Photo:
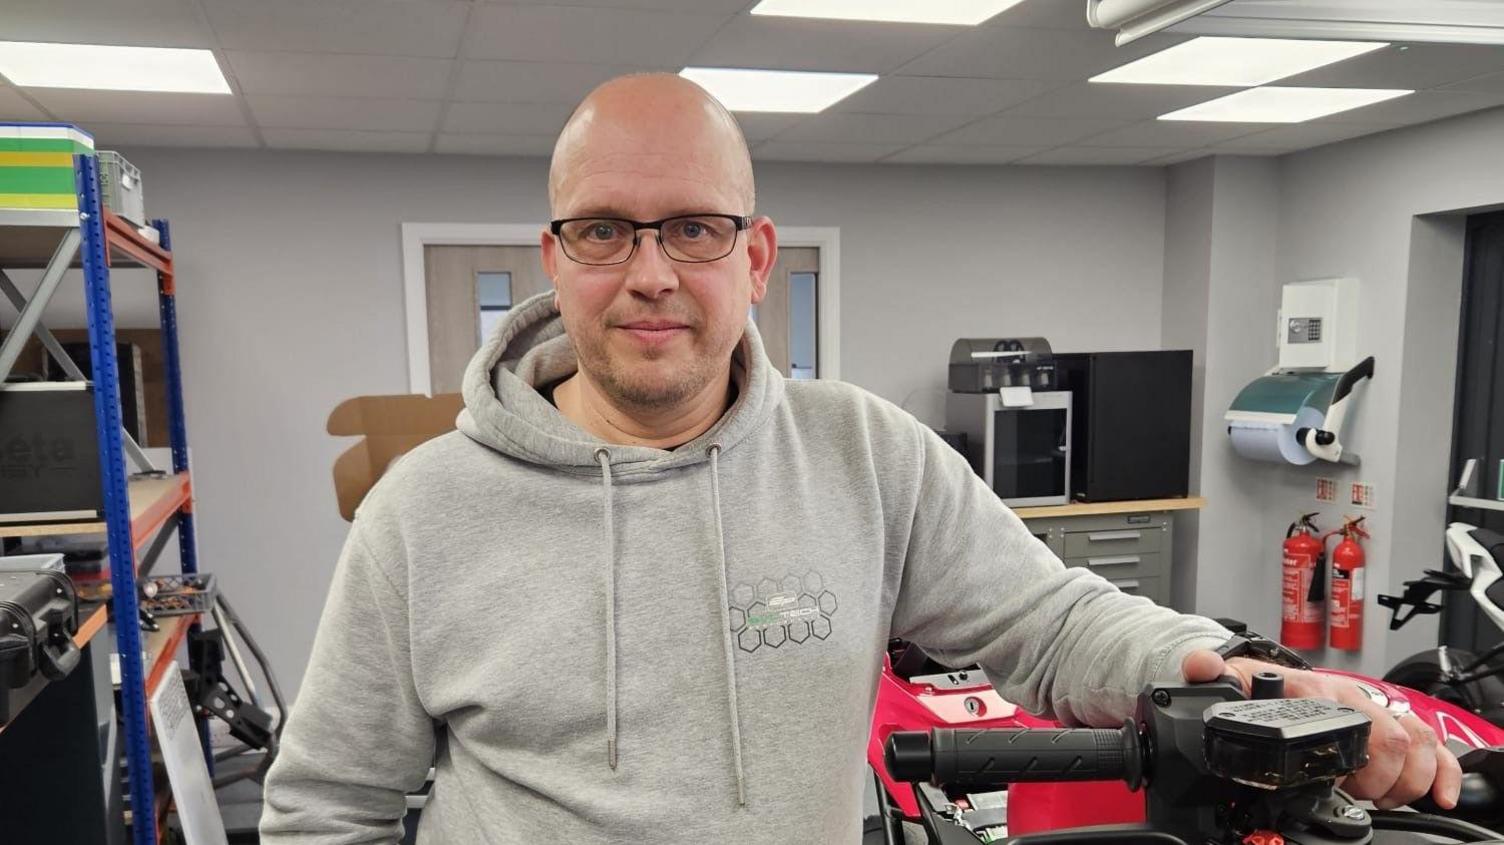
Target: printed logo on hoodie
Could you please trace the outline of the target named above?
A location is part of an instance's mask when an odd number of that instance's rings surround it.
[[[822,576],[811,569],[802,575],[787,574],[778,579],[764,578],[755,583],[740,582],[731,587],[729,607],[732,631],[739,650],[750,653],[764,647],[776,649],[789,644],[800,646],[826,641],[832,632],[832,618],[838,607],[837,595],[825,588]]]

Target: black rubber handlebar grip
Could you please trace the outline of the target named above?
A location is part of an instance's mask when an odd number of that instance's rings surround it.
[[[1124,729],[1001,729],[968,730],[936,729],[929,733],[895,733],[890,737],[885,756],[893,778],[906,781],[929,781],[956,786],[996,786],[1009,783],[1119,780],[1136,777],[1141,768],[1136,736]]]

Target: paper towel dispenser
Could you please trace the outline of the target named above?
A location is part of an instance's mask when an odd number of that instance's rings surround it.
[[[1357,456],[1344,450],[1340,438],[1354,387],[1360,380],[1373,377],[1374,359],[1370,356],[1345,373],[1303,372],[1269,374],[1253,381],[1237,395],[1225,417],[1235,451],[1247,458],[1304,465],[1319,460],[1357,464]]]
[[[1340,436],[1354,386],[1374,373],[1374,358],[1357,361],[1357,279],[1337,278],[1298,282],[1284,285],[1277,323],[1278,366],[1242,389],[1225,416],[1235,452],[1252,459],[1304,465],[1319,460],[1357,464],[1357,455],[1344,451]]]

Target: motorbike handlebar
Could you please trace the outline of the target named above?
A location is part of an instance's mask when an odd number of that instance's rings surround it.
[[[996,729],[974,730],[936,729],[929,732],[896,732],[889,736],[885,751],[885,761],[891,775],[899,781],[931,781],[955,786],[994,787],[1009,783],[1124,780],[1134,789],[1141,783],[1144,765],[1139,733],[1131,722],[1118,729]]]

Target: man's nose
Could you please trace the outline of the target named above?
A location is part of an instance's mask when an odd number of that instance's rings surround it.
[[[676,290],[679,284],[673,263],[666,255],[661,247],[657,230],[644,230],[637,232],[638,242],[636,250],[627,267],[626,284],[629,290],[649,298],[655,298]]]

